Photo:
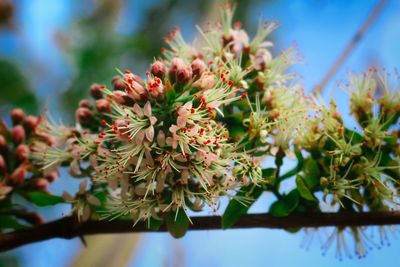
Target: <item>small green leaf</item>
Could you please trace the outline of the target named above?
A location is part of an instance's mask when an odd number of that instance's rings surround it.
[[[317,200],[309,189],[304,182],[303,177],[300,175],[299,174],[296,178],[296,182],[298,193],[299,191],[300,196],[307,200],[312,201],[317,201]]]
[[[14,217],[6,215],[0,215],[0,229],[13,229],[15,230],[24,229],[28,227],[24,225],[19,223]]]
[[[308,188],[312,189],[313,188],[319,184],[320,177],[321,175],[319,167],[317,161],[311,158],[307,158],[304,163],[304,178],[303,176],[304,181]]]
[[[225,229],[232,227],[242,215],[246,214],[251,205],[259,198],[263,191],[262,186],[258,187],[254,185],[248,185],[250,186],[245,186],[240,189],[235,197],[241,197],[246,196],[251,198],[250,200],[246,201],[247,205],[240,202],[235,198],[230,201],[223,215],[222,220],[222,228]],[[265,179],[264,175],[263,176]]]
[[[155,231],[159,230],[159,229],[164,222],[163,220],[158,220],[151,217],[149,220],[148,225],[148,229]]]
[[[183,209],[179,209],[177,215],[175,211],[170,211],[167,216],[166,221],[166,225],[168,230],[171,234],[173,237],[178,238],[183,237],[187,231],[190,223],[188,218],[186,214]]]
[[[52,206],[61,203],[65,203],[64,199],[62,197],[53,195],[46,193],[38,191],[34,192],[30,192],[25,195],[26,198],[31,202],[38,206],[44,207],[45,206]]]
[[[270,208],[269,213],[274,216],[281,217],[287,216],[295,210],[299,203],[299,195],[298,190],[294,189],[287,195],[283,196],[283,198],[273,203]]]

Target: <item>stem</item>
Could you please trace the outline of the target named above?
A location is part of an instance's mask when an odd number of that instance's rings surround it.
[[[0,253],[23,245],[55,238],[59,238],[70,239],[86,235],[149,232],[156,232],[147,228],[146,223],[141,223],[132,228],[133,222],[129,220],[99,221],[89,221],[80,223],[73,217],[68,216],[58,220],[27,229],[1,234],[0,235]],[[286,217],[275,217],[269,214],[249,214],[242,217],[237,222],[232,228],[258,228],[281,229],[304,227],[319,227],[336,226],[340,227],[353,226],[388,225],[400,224],[400,212],[368,212],[364,213],[350,212],[338,212],[336,213],[304,213],[293,214]],[[189,230],[221,230],[221,216],[208,216],[206,217],[192,217],[193,224],[189,226]],[[157,232],[167,232],[166,226],[164,223]]]

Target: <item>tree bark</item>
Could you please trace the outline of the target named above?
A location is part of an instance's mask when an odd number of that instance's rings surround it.
[[[133,227],[133,222],[129,220],[99,221],[89,221],[81,223],[74,218],[69,216],[58,220],[40,225],[32,228],[0,234],[0,253],[23,245],[55,238],[71,239],[75,237],[82,237],[86,235],[127,233],[144,232],[156,232],[153,230],[148,229],[145,223],[140,223]],[[269,214],[249,214],[240,218],[232,228],[240,229],[251,228],[265,228],[276,229],[337,226],[341,227],[350,226],[389,225],[400,224],[400,212],[369,212],[365,213],[343,212],[338,213],[329,213],[295,214],[285,217],[275,217]],[[205,217],[192,217],[193,224],[189,228],[189,230],[221,230],[221,216],[207,216]],[[157,232],[163,232],[168,231],[164,223]]]

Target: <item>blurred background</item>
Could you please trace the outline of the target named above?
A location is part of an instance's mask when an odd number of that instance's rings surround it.
[[[14,107],[21,107],[33,114],[43,113],[46,107],[53,118],[62,118],[62,122],[70,123],[79,100],[86,96],[90,84],[94,82],[109,84],[113,76],[117,74],[115,68],[123,69],[127,68],[142,76],[154,58],[160,55],[160,50],[163,45],[162,37],[175,26],[179,26],[186,40],[193,40],[197,35],[195,25],[202,25],[217,18],[221,2],[214,0],[191,1],[179,0],[34,0],[0,0],[0,116],[4,117]],[[334,244],[325,256],[321,255],[320,245],[326,240],[315,238],[308,249],[301,248],[304,232],[292,234],[282,230],[253,229],[247,230],[209,231],[189,232],[184,238],[177,240],[164,233],[97,236],[87,238],[88,248],[84,247],[79,239],[67,240],[53,240],[25,246],[0,255],[0,266],[199,266],[322,266],[385,266],[396,261],[395,254],[400,250],[400,240],[392,240],[391,245],[379,251],[371,251],[365,259],[346,259],[340,263],[335,257],[336,248]],[[377,0],[307,0],[239,0],[235,19],[241,21],[250,34],[255,32],[260,17],[279,21],[280,27],[271,37],[275,45],[272,51],[275,55],[286,48],[295,47],[302,55],[303,63],[292,68],[297,73],[305,89],[310,92],[320,81],[376,4]],[[342,114],[348,114],[347,97],[336,85],[345,80],[349,71],[361,72],[372,66],[393,71],[400,63],[400,1],[389,0],[371,28],[327,85],[323,95],[326,102],[332,97],[338,100]],[[61,179],[51,185],[51,190],[58,195],[65,190],[76,191],[78,183],[63,173]],[[68,212],[68,204],[55,207],[43,209],[47,220],[55,219]],[[271,199],[266,194],[250,209],[254,212],[266,212]],[[348,115],[348,125],[355,125]],[[354,244],[349,240],[350,251]]]

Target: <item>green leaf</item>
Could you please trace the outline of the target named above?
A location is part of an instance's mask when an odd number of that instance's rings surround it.
[[[282,199],[278,200],[272,204],[270,208],[269,213],[274,216],[281,217],[287,216],[295,210],[299,203],[299,194],[296,188],[289,193],[289,194],[282,197]]]
[[[159,230],[159,229],[164,222],[163,220],[158,220],[151,217],[149,220],[148,227],[148,229],[155,231]]]
[[[307,158],[304,163],[304,178],[303,176],[304,181],[308,188],[312,189],[313,188],[319,184],[319,182],[321,174],[317,161],[312,158]]]
[[[38,191],[34,192],[32,192],[26,193],[25,197],[31,202],[38,206],[44,207],[45,206],[52,206],[61,203],[65,203],[64,199],[62,197],[53,195],[46,193]]]
[[[166,225],[168,230],[171,234],[173,237],[178,238],[183,237],[187,231],[190,223],[188,218],[186,214],[183,209],[179,209],[177,215],[175,211],[170,211],[167,216],[166,221]]]
[[[13,229],[15,230],[24,229],[28,227],[24,225],[19,223],[14,217],[6,215],[0,215],[0,229]]]
[[[225,229],[232,227],[242,215],[246,214],[251,205],[259,198],[263,191],[262,186],[258,187],[254,185],[248,185],[250,186],[245,186],[240,189],[236,195],[236,197],[241,197],[246,196],[252,198],[248,201],[246,201],[247,205],[245,205],[234,198],[229,203],[223,215],[222,220],[222,228]]]
[[[304,181],[302,176],[300,175],[299,174],[296,178],[296,182],[298,193],[299,191],[300,196],[307,200],[312,201],[317,201],[317,200],[309,189],[306,185]]]

